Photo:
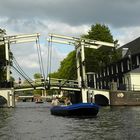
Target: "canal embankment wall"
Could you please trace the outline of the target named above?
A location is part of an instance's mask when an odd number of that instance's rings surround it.
[[[110,91],[110,95],[109,93],[110,97],[110,105],[131,105],[135,106],[136,105],[140,105],[140,91]]]

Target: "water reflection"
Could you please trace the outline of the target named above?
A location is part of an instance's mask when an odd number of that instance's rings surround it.
[[[92,139],[99,140],[123,140],[127,139],[136,140],[140,139],[139,135],[140,127],[140,107],[101,107],[98,116],[94,118],[73,118],[53,116],[50,113],[50,104],[48,103],[41,104],[29,103],[18,103],[16,108],[9,109],[3,108],[5,109],[0,109],[0,140],[42,140],[94,140]]]

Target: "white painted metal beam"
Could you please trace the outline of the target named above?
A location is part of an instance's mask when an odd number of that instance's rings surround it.
[[[0,41],[0,45],[4,45],[4,41]]]
[[[24,34],[18,35],[6,36],[3,38],[8,39],[16,39],[29,38],[35,38],[36,36],[36,38],[40,36],[40,34],[39,33],[36,33],[32,34]]]
[[[101,46],[95,45],[87,45],[86,43],[85,47],[88,48],[97,49]]]
[[[115,47],[115,45],[116,44],[102,41],[93,40],[82,38],[71,37],[63,35],[53,34],[49,34],[50,37],[58,38],[63,39],[75,41],[80,41],[81,43],[81,41],[85,43],[85,45],[89,45],[87,44],[91,45],[95,45],[100,46],[98,45],[102,46]],[[60,41],[56,42],[56,43],[60,43],[58,42]],[[65,41],[67,42],[69,41]],[[67,44],[69,43],[65,43]]]
[[[98,45],[106,46],[111,47],[115,47],[115,44],[113,43],[106,42],[94,40],[88,40],[90,41],[86,40],[85,39],[85,44]]]
[[[57,40],[51,39],[53,40],[48,39],[46,40],[52,42],[57,43],[69,45],[74,45],[74,42],[66,41],[61,40]]]
[[[20,35],[6,36],[4,37],[4,41],[0,41],[0,45],[3,45],[7,43],[14,44],[21,43],[34,42],[38,39],[36,38],[40,36],[40,34],[38,33],[34,34],[26,34]]]
[[[10,44],[13,44],[24,43],[31,42],[35,42],[36,40],[36,38],[31,38],[33,39],[19,39],[21,40],[15,39],[10,39],[10,42],[9,40]]]
[[[71,40],[75,41],[73,40],[78,40],[80,38],[71,37],[63,35],[54,34],[50,33],[49,36],[51,37],[64,39]]]

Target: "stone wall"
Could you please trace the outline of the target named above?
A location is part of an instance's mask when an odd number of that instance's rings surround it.
[[[137,91],[138,92],[134,91],[110,91],[110,105],[140,105],[140,90],[139,92]]]

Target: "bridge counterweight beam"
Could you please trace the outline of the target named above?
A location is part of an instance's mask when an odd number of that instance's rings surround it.
[[[79,56],[81,52],[80,53],[80,48],[79,46],[76,50],[76,60],[77,64],[76,62],[77,66],[77,73],[78,83],[78,87],[81,87],[81,82],[80,69],[80,60]]]
[[[86,78],[85,65],[85,55],[84,48],[85,46],[84,42],[81,42],[81,57],[82,71],[82,88],[84,86],[85,88],[86,82]]]
[[[5,50],[6,64],[6,79],[8,83],[10,80],[10,62],[9,49],[9,43],[7,41],[5,44]]]

